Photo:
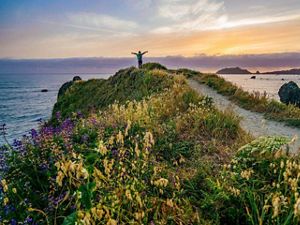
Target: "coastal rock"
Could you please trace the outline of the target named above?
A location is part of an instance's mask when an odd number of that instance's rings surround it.
[[[300,89],[296,83],[292,81],[288,82],[290,83],[284,83],[286,84],[282,85],[278,93],[280,98],[280,101],[286,104],[292,104],[297,106],[300,107]]]
[[[80,76],[74,76],[73,79],[73,81],[81,81],[82,80]]]
[[[256,79],[256,76],[253,76],[249,79]]]
[[[77,81],[81,81],[82,80],[81,77],[77,76],[74,76],[72,81],[67,82],[63,84],[59,90],[58,94],[58,98],[64,94],[67,90],[69,88],[73,85],[73,83]]]
[[[41,92],[48,92],[48,89],[42,89]]]

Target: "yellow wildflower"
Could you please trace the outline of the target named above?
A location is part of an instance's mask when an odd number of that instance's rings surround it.
[[[273,217],[274,218],[278,216],[279,215],[280,203],[280,199],[278,195],[274,195],[272,198],[273,214],[272,218]]]
[[[8,191],[8,187],[7,183],[5,179],[4,179],[0,181],[2,182],[1,183],[3,190],[3,192],[7,192]]]
[[[106,225],[117,225],[117,221],[113,219],[109,219]]]
[[[64,175],[62,171],[59,171],[56,178],[56,183],[60,186],[62,186],[62,182],[64,178]]]
[[[106,155],[108,151],[106,147],[103,142],[104,141],[100,141],[98,146],[98,150],[102,155]]]
[[[3,205],[6,206],[8,204],[9,200],[6,196],[3,200]]]
[[[172,199],[167,199],[166,202],[167,205],[172,208],[174,207],[174,203],[173,203]]]
[[[135,219],[138,220],[142,220],[145,215],[146,214],[142,211],[143,212],[138,212],[134,213]]]
[[[245,180],[249,180],[251,176],[254,172],[252,169],[248,169],[250,170],[245,170],[241,172],[241,177],[247,179]]]
[[[125,192],[125,196],[130,200],[132,201],[132,197],[130,191],[131,190],[126,190]]]
[[[294,205],[294,215],[296,216],[300,216],[300,199],[299,197]]]
[[[159,180],[154,181],[154,185],[160,187],[166,187],[167,186],[169,181],[168,180],[164,178],[162,178],[158,179]]]

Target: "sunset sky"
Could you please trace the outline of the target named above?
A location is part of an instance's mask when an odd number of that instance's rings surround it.
[[[274,0],[270,1],[262,0],[135,0],[53,0],[49,1],[41,0],[0,0],[0,58],[54,58],[77,57],[121,57],[128,56],[132,50],[149,50],[150,57],[168,56],[229,55],[300,52],[300,0]]]

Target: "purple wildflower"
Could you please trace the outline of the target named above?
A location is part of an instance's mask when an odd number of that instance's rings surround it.
[[[11,219],[11,225],[17,225],[17,223],[16,219],[12,218],[14,219]]]
[[[61,113],[60,112],[56,112],[56,119],[59,120],[61,119]]]
[[[38,137],[38,133],[35,129],[31,129],[30,134],[33,140],[34,138],[34,140]]]
[[[84,134],[84,136],[83,134],[81,138],[82,142],[86,143],[88,141],[89,137],[87,134]]]
[[[83,114],[79,111],[77,113],[77,117],[79,118],[83,118]]]

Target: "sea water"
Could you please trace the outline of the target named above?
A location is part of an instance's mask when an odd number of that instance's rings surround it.
[[[290,82],[288,81],[293,81],[298,84],[299,87],[300,85],[300,75],[244,75],[246,74],[240,75],[229,75],[225,74],[227,75],[218,75],[233,83],[245,90],[249,92],[258,92],[262,94],[266,93],[268,98],[274,99],[279,101],[279,97],[278,92],[280,88],[283,84]],[[252,76],[256,76],[256,79],[251,79]]]
[[[0,126],[6,123],[7,131],[7,138],[11,144],[14,139],[19,139],[24,135],[28,134],[31,129],[39,127],[38,126],[40,118],[45,121],[49,119],[51,115],[53,107],[57,99],[58,91],[62,84],[71,80],[76,74],[0,74]],[[107,78],[110,76],[106,74],[91,74],[87,75],[77,74],[84,80],[95,78]],[[0,138],[0,146],[4,144],[4,140],[2,136]],[[49,92],[41,92],[42,89],[47,89]]]

